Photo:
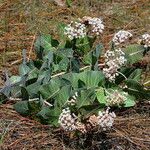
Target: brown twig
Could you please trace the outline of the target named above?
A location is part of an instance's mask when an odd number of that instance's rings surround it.
[[[33,37],[32,43],[29,51],[28,61],[29,61],[31,56],[34,44],[36,37],[36,32]]]

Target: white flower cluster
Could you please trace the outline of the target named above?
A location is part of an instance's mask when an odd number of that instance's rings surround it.
[[[121,30],[115,34],[112,40],[116,46],[117,45],[118,45],[125,42],[133,36],[130,32],[122,30]]]
[[[71,99],[70,98],[67,102],[68,105],[73,106],[75,105],[77,100],[78,94],[79,93],[75,92],[75,95],[72,96]]]
[[[113,65],[108,68],[103,68],[103,72],[106,78],[109,78],[107,79],[111,82],[114,82],[116,77],[117,75],[118,77],[117,69],[118,71],[118,66],[114,63],[111,64]]]
[[[68,105],[73,106],[76,104],[76,99],[71,98],[71,100],[70,98],[67,102]]]
[[[127,92],[126,94],[125,92],[121,94],[119,91],[115,90],[113,93],[108,95],[107,98],[107,105],[110,106],[120,106],[124,104],[127,99],[126,96]]]
[[[126,63],[127,60],[125,58],[125,53],[119,48],[120,49],[116,49],[113,51],[108,50],[104,55],[105,59],[105,63],[106,67],[104,69],[103,67],[103,72],[106,78],[108,78],[110,82],[114,82],[116,77],[117,76],[119,75],[117,70]]]
[[[83,133],[87,132],[86,129],[85,125],[80,122],[77,120],[77,116],[70,111],[69,107],[64,109],[63,109],[61,114],[60,114],[58,123],[59,123],[62,128],[66,131],[73,131],[77,130]]]
[[[110,108],[108,106],[107,110],[102,112],[100,110],[98,116],[94,115],[90,116],[89,121],[88,119],[89,123],[93,126],[92,127],[100,126],[103,130],[107,130],[105,129],[108,128],[112,127],[114,122],[114,118],[116,118],[116,116],[114,112],[109,112]]]
[[[62,110],[62,112],[59,117],[59,121],[58,122],[63,129],[67,131],[71,131],[76,130],[76,124],[75,126],[76,122],[76,117],[73,113],[72,115],[71,112],[69,108],[66,108]]]
[[[64,34],[67,35],[70,40],[74,39],[75,38],[82,38],[86,36],[86,29],[85,24],[83,24],[79,22],[70,22],[72,23],[68,25],[63,29],[65,30]]]
[[[94,34],[99,35],[102,33],[103,33],[104,27],[104,25],[101,19],[99,18],[94,18],[96,17],[93,18],[89,17],[88,20],[88,24],[91,25],[92,31],[92,33],[96,33]]]
[[[140,42],[143,46],[144,45],[145,48],[150,47],[150,34],[143,34],[141,38],[140,37]]]
[[[64,34],[68,36],[69,39],[71,40],[75,38],[82,38],[86,36],[86,35],[91,33],[96,35],[100,35],[103,31],[104,29],[104,25],[101,19],[99,18],[93,17],[95,18],[90,17],[86,17],[87,16],[83,17],[84,18],[78,20],[78,22],[72,22],[68,25],[66,26],[64,30],[65,30]]]
[[[102,111],[99,111],[98,118],[98,125],[104,129],[102,130],[106,130],[106,128],[108,128],[112,127],[114,122],[114,118],[116,118],[116,116],[114,112],[109,112],[110,108],[108,107],[106,111],[100,112]]]
[[[86,133],[87,132],[86,125],[82,123],[79,120],[78,122],[77,116],[74,115],[76,114],[71,113],[70,109],[68,108],[64,108],[66,109],[63,109],[61,114],[60,114],[58,123],[59,123],[62,128],[66,131],[75,131],[77,130],[83,133]],[[106,111],[101,112],[101,110],[98,115],[98,116],[93,115],[89,117],[88,123],[89,122],[92,126],[93,127],[99,126],[104,130],[106,130],[106,128],[110,128],[113,125],[114,119],[116,116],[114,112],[109,112],[109,108],[110,110],[109,106]]]

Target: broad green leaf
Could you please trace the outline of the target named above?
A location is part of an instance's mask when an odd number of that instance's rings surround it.
[[[51,111],[49,107],[43,107],[41,111],[39,112],[38,112],[37,116],[42,117],[42,119],[46,120],[50,119],[51,113]]]
[[[102,72],[100,71],[85,71],[79,74],[79,79],[85,83],[88,89],[89,88],[94,87],[98,87],[103,82],[105,77],[104,76]]]
[[[125,77],[128,78],[134,72],[135,68],[132,67],[122,67],[119,72],[121,72],[121,74],[119,74],[119,76],[116,77],[115,82],[117,85],[119,84],[125,80]],[[122,75],[122,74],[124,74]],[[123,76],[123,75],[125,75]],[[124,77],[124,76],[126,76]]]
[[[19,73],[22,77],[23,76],[29,73],[30,72],[30,68],[25,64],[21,64],[19,67]]]
[[[44,48],[44,50],[51,50],[52,48],[51,42],[52,38],[51,35],[47,35],[49,34],[45,35],[40,35],[37,39],[35,43],[35,48],[41,47],[40,46]]]
[[[37,99],[33,101],[29,101],[29,108],[31,117],[33,117],[34,118],[37,113],[41,110],[41,105],[39,99]]]
[[[65,74],[61,77],[71,82],[71,85],[74,89],[78,89],[78,85],[79,75],[78,73],[69,73]]]
[[[58,66],[59,66],[58,70],[61,71],[66,71],[68,67],[69,63],[69,59],[67,58],[65,58],[60,61]]]
[[[27,90],[30,97],[30,98],[34,98],[38,96],[39,96],[39,92],[41,85],[41,81],[39,81],[41,80],[37,81],[34,83],[27,86],[26,89]]]
[[[93,51],[90,51],[90,52],[85,55],[84,54],[83,60],[84,64],[86,64],[91,65],[92,63],[92,56],[93,52],[92,54]]]
[[[125,82],[128,87],[126,90],[130,95],[134,95],[137,99],[141,100],[145,99],[149,99],[150,97],[150,90],[146,89],[144,89],[144,87],[138,82],[134,80],[130,79],[126,80]]]
[[[78,52],[80,54],[86,54],[89,50],[90,52],[91,46],[90,48],[90,43],[88,37],[83,37],[85,38],[80,38],[76,40],[77,53]]]
[[[38,67],[36,67],[38,66],[36,65],[41,66],[41,61],[37,60],[28,60],[30,61],[26,62],[26,64],[31,70],[36,69],[40,68]]]
[[[44,99],[49,99],[59,92],[60,90],[61,83],[56,81],[57,80],[51,80],[49,83],[42,86],[41,86],[40,90],[39,90],[41,94]]]
[[[59,70],[59,65],[58,64],[54,64],[53,62],[53,73],[60,71]]]
[[[125,50],[126,56],[127,54],[127,63],[131,64],[135,63],[139,61],[143,58],[143,54],[144,50],[143,46],[137,44],[134,44],[127,46]]]
[[[72,0],[66,0],[66,3],[68,7],[71,7],[72,3]]]
[[[71,60],[71,64],[70,68],[69,68],[71,72],[77,72],[77,74],[80,70],[80,61],[76,58],[72,58]]]
[[[96,95],[98,100],[100,104],[106,104],[106,99],[105,92],[103,88],[99,88],[96,92]]]
[[[94,100],[95,100],[96,96],[94,89],[90,89],[86,90],[81,90],[77,99],[77,107],[78,109],[84,106],[87,106],[93,104]]]
[[[124,104],[125,104],[124,107],[132,107],[136,104],[135,99],[135,97],[129,95],[128,94],[127,99]]]
[[[11,91],[11,96],[15,98],[15,97],[18,98],[16,97],[21,97],[22,96],[21,91],[21,87],[19,86],[15,86],[17,87],[13,87]]]
[[[48,66],[50,66],[50,65],[53,61],[53,53],[54,55],[53,51],[49,51],[47,54],[48,55],[45,55],[43,59],[46,63],[47,61]]]
[[[130,88],[135,89],[141,91],[139,90],[143,90],[143,87],[140,83],[133,79],[128,79],[124,82],[127,84],[128,88]]]
[[[9,85],[7,86],[6,86],[1,89],[0,90],[0,94],[2,94],[2,97],[5,96],[8,98],[8,96],[9,98],[12,91],[12,87],[13,86]]]
[[[133,72],[132,72],[128,79],[134,79],[136,81],[140,81],[142,72],[142,69],[137,69]]]
[[[35,66],[34,68],[30,70],[27,74],[22,77],[22,80],[21,80],[24,86],[27,86],[36,82],[38,78],[39,72],[39,71]],[[24,79],[23,80],[23,78],[24,78]]]
[[[68,85],[71,86],[71,82],[68,80],[64,78],[61,78],[59,79],[61,83],[61,87],[68,86]]]
[[[90,51],[88,54],[84,55],[83,60],[84,64],[86,64],[91,65],[91,66],[93,70],[97,69],[98,65],[97,67],[99,59],[99,58],[101,54],[103,47],[103,46],[104,45],[100,44],[96,46],[95,50]]]
[[[28,76],[26,80],[36,79],[35,78],[37,79],[38,78],[39,70],[36,68],[32,69],[32,70],[28,72]]]
[[[67,58],[65,57],[70,58],[74,57],[73,56],[73,52],[72,48],[62,48],[64,49],[60,49],[55,52],[55,55],[57,55],[61,57],[62,58]]]
[[[24,116],[26,116],[30,114],[29,106],[28,101],[21,101],[17,102],[14,106],[15,110],[20,114]]]
[[[45,35],[39,35],[34,45],[35,47],[35,51],[37,55],[37,56],[39,59],[43,59],[43,55],[44,56],[50,51],[56,50],[55,49],[55,47],[57,47],[59,43],[57,42],[59,41],[57,41],[53,39],[52,39],[51,35],[47,35],[49,34]]]
[[[61,110],[56,107],[55,108],[43,107],[41,111],[39,112],[38,112],[37,116],[41,119],[42,123],[45,123],[50,124],[56,126],[58,126],[58,119],[61,112],[59,111]]]
[[[19,76],[11,76],[10,79],[11,84],[13,84],[21,81],[21,77]]]
[[[37,81],[43,80],[43,84],[44,84],[48,83],[51,77],[51,70],[49,69],[47,70],[43,71],[45,70],[40,70],[39,73]]]
[[[99,61],[99,59],[104,48],[102,44],[98,44],[96,47],[95,51],[93,52],[92,63],[92,70],[98,70],[99,69],[98,65]]]
[[[43,62],[43,63],[40,69],[40,71],[42,71],[50,68],[52,63],[53,63],[53,52],[49,51],[51,52],[47,52],[49,53],[45,56],[44,55]]]
[[[71,94],[71,86],[69,85],[62,87],[56,95],[55,98],[57,105],[57,106],[62,107],[66,104],[66,101],[70,98]]]
[[[21,87],[21,92],[22,100],[28,100],[29,99],[29,95],[27,89],[25,87]]]

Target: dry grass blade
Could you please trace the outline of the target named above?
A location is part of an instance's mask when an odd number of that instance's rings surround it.
[[[63,132],[59,129],[52,131],[51,127],[47,125],[42,125],[36,121],[25,118],[21,116],[15,112],[10,104],[0,106],[0,118],[1,126],[5,121],[5,126],[2,127],[2,130],[8,129],[3,139],[3,143],[1,145],[1,149],[10,149],[19,150],[24,148],[33,149],[46,149],[46,148],[50,149],[62,150],[63,148],[67,149],[73,149],[77,150],[80,145],[81,147],[81,143],[82,139],[84,144],[85,143],[84,147],[86,146],[88,147],[84,149],[90,150],[93,148],[102,147],[102,145],[108,145],[107,149],[111,150],[115,150],[119,148],[121,149],[144,150],[149,150],[150,146],[150,124],[149,113],[147,112],[139,114],[138,111],[143,112],[142,108],[134,108],[135,112],[134,113],[129,110],[125,112],[121,112],[121,116],[116,118],[114,128],[107,133],[107,138],[102,135],[98,133],[89,133],[90,141],[88,141],[88,135],[83,138],[87,138],[84,142],[82,135],[79,139],[75,137]],[[130,115],[128,118],[126,115],[128,112]],[[69,137],[73,137],[70,140]],[[68,146],[66,145],[68,142]]]
[[[34,57],[33,50],[37,32],[50,34],[59,39],[58,24],[62,22],[67,23],[71,20],[85,16],[94,16],[98,17],[101,16],[106,26],[103,36],[97,42],[102,41],[107,49],[109,45],[108,41],[112,38],[113,34],[120,29],[124,29],[132,31],[136,37],[144,33],[149,31],[150,25],[150,20],[149,16],[150,12],[150,4],[149,0],[135,0],[133,1],[125,0],[121,2],[118,0],[74,0],[71,8],[65,8],[65,0],[56,0],[52,1],[46,0],[41,1],[33,0],[26,0],[22,1],[14,0],[2,0],[0,6],[0,50],[0,76],[5,68],[9,68],[12,72],[12,74],[17,74],[16,69],[23,59],[21,53],[23,48],[27,50],[28,60]],[[118,117],[115,122],[114,129],[108,132],[106,136],[98,133],[94,133],[84,136],[83,135],[78,138],[73,136],[70,140],[68,135],[59,129],[52,131],[50,126],[40,124],[40,123],[21,116],[15,112],[12,105],[17,100],[11,100],[8,104],[0,105],[0,149],[5,150],[18,150],[29,149],[33,150],[44,149],[60,150],[64,149],[68,150],[79,149],[91,149],[122,150],[130,149],[133,150],[150,150],[150,133],[149,102],[145,104],[141,104],[132,110],[128,110],[118,113]],[[143,81],[148,87],[149,81],[145,79],[149,75],[146,71],[146,76]],[[52,76],[54,77],[64,74],[62,73]],[[0,77],[0,86],[3,84]],[[109,146],[105,148],[102,146],[108,146]]]

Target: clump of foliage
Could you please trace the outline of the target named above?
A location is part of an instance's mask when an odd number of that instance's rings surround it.
[[[37,58],[36,60],[31,60],[27,61],[25,50],[23,50],[23,61],[19,68],[19,75],[17,76],[8,77],[4,88],[0,90],[0,102],[5,103],[10,97],[22,99],[14,105],[15,110],[23,116],[29,116],[40,121],[45,124],[49,124],[53,126],[57,126],[61,125],[63,129],[71,131],[74,130],[78,130],[84,133],[87,132],[87,123],[91,126],[100,126],[104,129],[111,127],[116,116],[114,112],[109,112],[110,108],[114,108],[131,107],[135,105],[138,100],[150,98],[150,91],[146,89],[140,84],[140,80],[143,68],[139,68],[134,65],[142,59],[144,54],[148,51],[150,47],[145,45],[149,41],[146,38],[146,43],[141,43],[144,45],[137,44],[129,44],[128,42],[133,35],[127,31],[120,31],[115,34],[110,44],[110,48],[107,52],[101,42],[97,46],[93,46],[97,36],[101,36],[104,30],[104,26],[102,20],[98,18],[85,17],[75,22],[72,22],[64,28],[65,35],[69,37],[62,42],[59,42],[50,35],[46,35],[40,34],[36,40],[35,45],[35,51]],[[99,61],[102,57],[103,62]],[[140,40],[144,42],[145,38]],[[103,110],[107,107],[106,111]]]

